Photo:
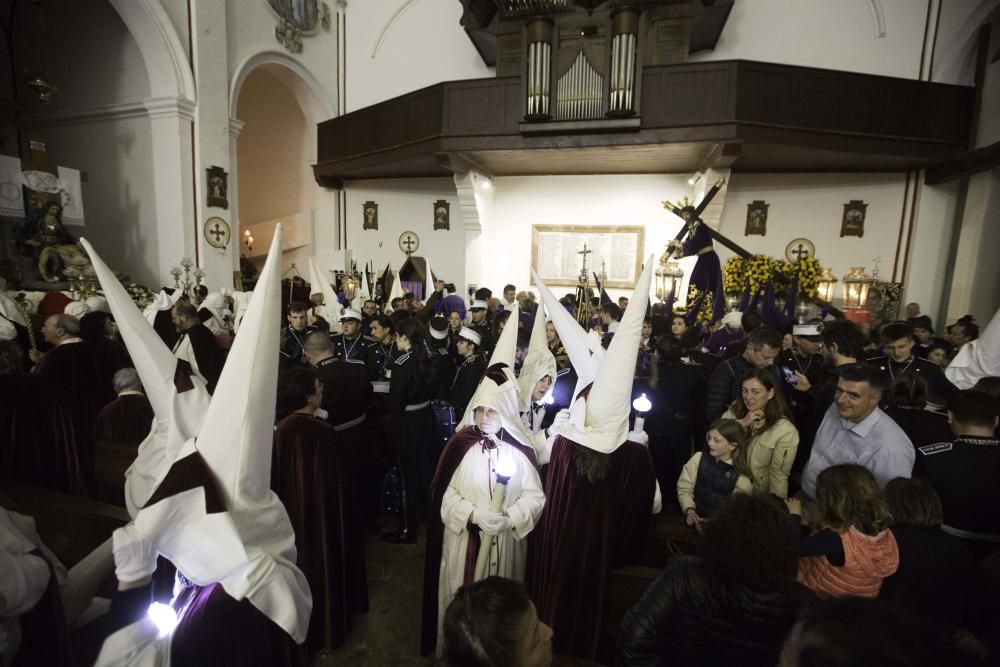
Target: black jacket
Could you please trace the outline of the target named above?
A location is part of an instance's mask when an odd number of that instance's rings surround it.
[[[699,558],[685,557],[671,561],[664,572],[658,576],[623,620],[616,659],[618,666],[691,665],[764,665],[771,667],[776,664],[785,639],[802,612],[816,601],[814,594],[790,578],[779,590],[757,591],[727,582],[708,570]]]
[[[741,356],[723,361],[717,366],[708,380],[706,387],[704,404],[706,423],[711,423],[722,415],[740,394],[740,381],[747,371],[753,366]]]

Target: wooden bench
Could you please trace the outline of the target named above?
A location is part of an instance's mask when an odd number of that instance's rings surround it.
[[[54,491],[40,487],[11,482],[5,484],[4,493],[12,502],[3,504],[10,509],[34,518],[40,537],[65,566],[71,567],[110,537],[113,531],[130,520],[128,513],[123,508],[82,497]]]

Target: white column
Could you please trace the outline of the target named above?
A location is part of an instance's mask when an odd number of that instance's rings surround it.
[[[192,64],[198,87],[198,101],[195,126],[195,172],[194,176],[197,218],[197,237],[200,265],[206,272],[205,282],[211,291],[223,287],[232,288],[232,274],[234,265],[238,265],[239,239],[234,215],[235,193],[234,153],[229,100],[228,46],[226,3],[216,0],[193,0],[190,4],[192,32]],[[220,167],[229,174],[227,196],[229,208],[209,207],[207,200],[207,167]],[[228,246],[221,250],[212,247],[205,238],[203,226],[209,217],[218,217],[228,222],[233,233]]]
[[[185,256],[193,256],[196,242],[194,226],[194,204],[192,184],[192,143],[194,103],[183,99],[154,99],[144,103],[149,113],[155,168],[155,201],[157,240],[157,265],[154,270],[159,279],[158,285],[174,285],[169,272]]]
[[[240,269],[239,258],[244,249],[243,242],[243,230],[240,223],[238,205],[239,201],[238,188],[239,181],[237,152],[238,138],[244,126],[244,122],[235,118],[229,118],[230,152],[229,199],[229,209],[233,248],[231,270],[236,271]]]
[[[482,287],[487,277],[488,254],[485,239],[493,207],[493,187],[491,179],[475,172],[455,173],[453,178],[460,204],[461,216],[465,232],[464,282],[460,285],[456,283],[456,287],[467,297],[466,288],[470,283]]]

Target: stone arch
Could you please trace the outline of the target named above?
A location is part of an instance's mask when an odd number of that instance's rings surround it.
[[[299,105],[308,122],[317,124],[336,115],[336,105],[324,92],[321,84],[311,71],[300,62],[286,54],[275,51],[264,51],[249,56],[237,66],[230,85],[229,104],[230,118],[236,118],[236,111],[240,90],[251,72],[259,67],[263,68],[285,84]]]
[[[149,77],[152,98],[180,99],[192,102],[196,101],[196,89],[192,70],[184,47],[161,3],[157,0],[108,0],[135,39],[142,54]]]

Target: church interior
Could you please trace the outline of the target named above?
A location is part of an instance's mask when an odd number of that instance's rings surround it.
[[[847,664],[862,651],[881,664],[1000,664],[1000,524],[980,509],[1000,498],[1000,261],[1000,0],[0,0],[0,466],[0,646],[0,665],[265,664],[333,665],[666,664]],[[775,575],[779,548],[730,527],[743,520],[765,532],[777,511],[795,533],[790,573]],[[154,601],[175,619],[140,647],[129,610]],[[529,618],[530,642],[486,614],[504,594]],[[737,574],[713,571],[712,549],[756,556]],[[921,502],[931,496],[922,533],[898,518]],[[737,611],[708,596],[711,586],[750,597]],[[870,583],[843,573],[854,568],[889,568]],[[935,552],[950,575],[926,579]],[[895,640],[909,632],[928,637],[908,647]],[[227,613],[243,631],[222,632]],[[864,636],[848,620],[879,628]]]

